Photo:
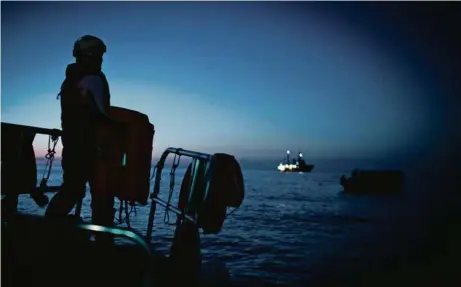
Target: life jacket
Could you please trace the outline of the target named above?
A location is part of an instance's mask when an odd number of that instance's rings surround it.
[[[82,71],[75,63],[67,66],[66,71],[66,77],[61,86],[61,90],[57,98],[60,99],[61,109],[61,122],[63,133],[63,145],[68,137],[73,139],[66,142],[74,141],[78,138],[87,138],[93,134],[95,124],[101,116],[100,112],[99,112],[94,98],[90,95],[82,92],[78,87],[79,82],[86,76],[95,75],[99,76],[103,82],[104,92],[104,106],[109,109],[110,105],[110,94],[109,85],[103,72],[90,73]],[[85,141],[77,141],[81,142]]]

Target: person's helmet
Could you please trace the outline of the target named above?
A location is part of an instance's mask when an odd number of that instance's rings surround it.
[[[86,35],[81,37],[75,42],[73,50],[73,55],[75,58],[79,57],[83,57],[102,56],[106,51],[106,46],[102,40],[94,36],[90,35]]]

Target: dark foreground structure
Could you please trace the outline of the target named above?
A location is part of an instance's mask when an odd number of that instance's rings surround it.
[[[45,217],[23,214],[18,209],[19,194],[29,194],[39,206],[45,207],[49,201],[46,193],[59,191],[60,187],[47,185],[55,152],[54,148],[61,134],[60,130],[2,123],[2,179],[1,183],[2,201],[2,250],[1,254],[2,286],[124,286],[175,286],[186,282],[190,286],[202,286],[206,278],[213,277],[215,286],[225,286],[230,283],[228,271],[222,265],[209,277],[202,264],[199,229],[206,234],[218,234],[222,227],[229,207],[237,208],[241,205],[244,195],[243,175],[240,166],[233,156],[225,154],[208,154],[175,148],[165,150],[151,175],[152,147],[154,128],[145,115],[122,108],[111,107],[113,116],[123,123],[123,127],[111,126],[99,126],[99,145],[103,147],[112,142],[111,149],[106,149],[105,157],[96,163],[94,174],[100,187],[96,192],[110,192],[122,202],[119,212],[125,212],[127,228],[117,228],[86,223],[80,217],[82,200],[76,205],[75,214],[59,217]],[[154,218],[158,204],[177,215],[175,232],[169,255],[157,253],[151,239],[154,233]],[[47,172],[38,185],[37,178],[37,165],[32,144],[36,134],[45,134],[50,136],[47,158]],[[141,235],[130,227],[128,205],[145,206],[150,203],[150,210],[146,235]],[[174,155],[170,176],[170,198],[167,202],[159,198],[161,177],[165,162],[169,155]],[[182,180],[178,204],[170,202],[175,187],[175,172],[181,158],[191,158],[191,162]],[[96,240],[101,233],[116,237],[112,242]],[[151,178],[154,178],[154,187],[150,193]]]
[[[90,231],[85,230],[85,225],[80,222],[77,217],[70,216],[59,220],[35,216],[18,214],[9,218],[8,222],[2,221],[2,286],[34,286],[38,284],[49,286],[141,286],[149,280],[156,282],[152,286],[163,286],[171,277],[167,274],[174,269],[169,259],[151,252],[140,244],[109,245],[101,244],[90,240]],[[126,231],[124,237],[133,236],[132,232]]]

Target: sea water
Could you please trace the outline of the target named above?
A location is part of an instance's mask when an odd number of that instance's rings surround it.
[[[202,235],[202,251],[204,260],[218,260],[224,262],[230,270],[233,279],[240,282],[252,282],[251,285],[263,282],[306,285],[320,275],[341,277],[374,264],[382,264],[403,245],[408,234],[412,235],[413,244],[417,244],[415,240],[421,216],[423,196],[417,195],[409,189],[416,189],[409,184],[404,195],[382,196],[360,196],[343,194],[339,179],[344,174],[348,176],[353,168],[376,168],[379,164],[375,162],[347,160],[320,160],[312,162],[316,165],[312,173],[281,173],[276,170],[277,163],[258,161],[242,161],[246,192],[244,201],[240,208],[227,218],[221,233],[217,235]],[[163,223],[168,219],[162,207],[158,206],[154,226],[154,246],[159,252],[168,253],[173,235],[174,227]],[[136,206],[136,216],[133,212],[130,218],[132,227],[144,234],[146,230],[149,211],[149,206]],[[27,195],[23,195],[19,204],[19,209],[24,212],[35,214],[43,214],[45,210],[38,207]],[[49,185],[59,185],[62,179],[60,162],[54,164]],[[168,196],[169,182],[169,167],[165,166],[163,174],[161,197],[166,200]],[[84,220],[91,220],[90,205],[90,195],[88,191],[83,203],[82,216]],[[185,172],[185,168],[179,168],[176,173],[176,184],[173,199],[176,203],[181,179]],[[42,174],[44,167],[44,161],[39,159],[38,174]],[[174,222],[175,217],[172,212],[169,217],[169,222]]]

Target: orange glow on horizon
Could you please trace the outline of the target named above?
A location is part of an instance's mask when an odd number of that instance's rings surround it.
[[[34,147],[35,156],[38,157],[45,157],[45,156],[47,153],[47,148],[40,148]],[[60,158],[62,154],[62,147],[56,147],[55,152],[55,158]],[[153,158],[154,158],[160,157],[157,155],[157,157],[156,156],[156,152],[154,150],[152,154]]]

